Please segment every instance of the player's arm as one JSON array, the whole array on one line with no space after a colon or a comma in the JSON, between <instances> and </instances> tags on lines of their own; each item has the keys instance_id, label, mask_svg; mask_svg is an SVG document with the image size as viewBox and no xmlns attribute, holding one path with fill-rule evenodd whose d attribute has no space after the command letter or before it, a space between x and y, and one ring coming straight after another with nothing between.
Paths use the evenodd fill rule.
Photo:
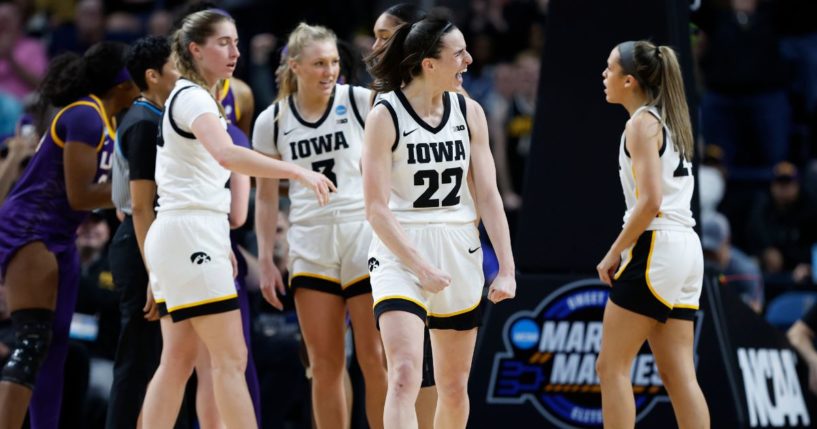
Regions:
<instances>
[{"instance_id":1,"label":"player's arm","mask_svg":"<svg viewBox=\"0 0 817 429\"><path fill-rule=\"evenodd\" d=\"M281 274L274 262L274 252L279 210L279 179L259 178L256 183L255 223L258 247L259 286L265 299L275 308L283 311L283 304L278 295L284 295L286 291Z\"/></svg>"},{"instance_id":2,"label":"player's arm","mask_svg":"<svg viewBox=\"0 0 817 429\"><path fill-rule=\"evenodd\" d=\"M230 180L231 206L228 218L231 229L241 228L247 220L248 213L250 186L250 178L243 174L232 172Z\"/></svg>"},{"instance_id":3,"label":"player's arm","mask_svg":"<svg viewBox=\"0 0 817 429\"><path fill-rule=\"evenodd\" d=\"M450 279L424 259L410 241L388 205L390 193L392 153L391 148L396 138L396 132L392 118L384 106L378 105L368 115L365 128L362 160L364 195L367 219L380 240L408 267L417 275L423 287L433 291L441 290L450 283Z\"/></svg>"},{"instance_id":4,"label":"player's arm","mask_svg":"<svg viewBox=\"0 0 817 429\"><path fill-rule=\"evenodd\" d=\"M75 210L91 210L99 208L112 208L111 185L109 181L98 183L94 181L98 168L98 147L104 136L104 126L95 110L86 106L77 106L64 113L61 119L66 125L66 142L63 149L64 173L67 197L70 207Z\"/></svg>"},{"instance_id":5,"label":"player's arm","mask_svg":"<svg viewBox=\"0 0 817 429\"><path fill-rule=\"evenodd\" d=\"M805 323L800 319L787 331L787 336L791 344L806 362L809 369L809 389L815 394L817 394L817 351L814 346L814 339L815 335L813 330Z\"/></svg>"},{"instance_id":6,"label":"player's arm","mask_svg":"<svg viewBox=\"0 0 817 429\"><path fill-rule=\"evenodd\" d=\"M603 282L611 284L610 277L618 267L622 252L634 243L658 214L662 201L661 176L661 166L659 154L659 144L661 136L661 126L657 119L651 115L646 113L637 116L628 121L625 131L626 139L626 146L631 156L637 191L637 201L630 217L597 269Z\"/></svg>"},{"instance_id":7,"label":"player's arm","mask_svg":"<svg viewBox=\"0 0 817 429\"><path fill-rule=\"evenodd\" d=\"M499 273L489 292L489 299L495 302L514 297L516 288L515 277L515 265L512 253L508 223L504 212L502 200L497 187L495 166L493 157L490 150L487 121L482 107L472 99L466 99L467 111L467 119L471 133L471 166L475 188L476 203L479 208L486 229L497 256L499 264Z\"/></svg>"},{"instance_id":8,"label":"player's arm","mask_svg":"<svg viewBox=\"0 0 817 429\"><path fill-rule=\"evenodd\" d=\"M256 182L255 207L255 225L258 244L258 284L265 299L275 308L282 310L284 306L278 297L286 292L281 274L274 262L274 252L279 212L279 180L270 178L258 178ZM278 153L276 143L276 128L275 123L276 119L274 108L266 108L256 120L252 136L253 148L260 153L280 161L281 157Z\"/></svg>"},{"instance_id":9,"label":"player's arm","mask_svg":"<svg viewBox=\"0 0 817 429\"><path fill-rule=\"evenodd\" d=\"M235 146L216 114L207 112L200 115L192 122L191 129L194 135L221 166L229 170L251 176L270 178L285 178L299 181L304 186L314 191L321 205L328 203L329 193L336 190L331 181L323 175L303 168L296 165L264 156L246 148Z\"/></svg>"}]
</instances>

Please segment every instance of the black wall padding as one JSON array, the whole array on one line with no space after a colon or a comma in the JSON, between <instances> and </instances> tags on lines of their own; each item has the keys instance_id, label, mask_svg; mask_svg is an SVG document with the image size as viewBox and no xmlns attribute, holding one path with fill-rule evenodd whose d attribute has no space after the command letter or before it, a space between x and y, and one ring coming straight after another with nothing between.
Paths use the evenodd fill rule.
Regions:
<instances>
[{"instance_id":1,"label":"black wall padding","mask_svg":"<svg viewBox=\"0 0 817 429\"><path fill-rule=\"evenodd\" d=\"M514 244L518 270L528 273L592 273L621 229L624 204L619 181L617 160L619 140L628 116L623 107L606 103L601 76L609 53L621 41L642 39L674 47L679 54L685 76L688 99L693 93L689 30L689 2L682 0L551 0L547 24L532 145L527 167L523 208ZM695 112L694 104L690 104L690 111Z\"/></svg>"}]
</instances>

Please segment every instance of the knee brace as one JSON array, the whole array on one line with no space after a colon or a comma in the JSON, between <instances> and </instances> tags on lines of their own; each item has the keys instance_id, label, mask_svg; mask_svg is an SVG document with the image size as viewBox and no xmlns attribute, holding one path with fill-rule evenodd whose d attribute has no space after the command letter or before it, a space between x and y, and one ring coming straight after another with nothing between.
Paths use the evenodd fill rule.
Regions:
<instances>
[{"instance_id":1,"label":"knee brace","mask_svg":"<svg viewBox=\"0 0 817 429\"><path fill-rule=\"evenodd\" d=\"M11 317L16 334L16 343L12 349L9 360L2 371L1 380L19 384L33 389L39 369L48 351L52 336L52 325L54 317L54 312L46 309L23 309L12 312Z\"/></svg>"}]
</instances>

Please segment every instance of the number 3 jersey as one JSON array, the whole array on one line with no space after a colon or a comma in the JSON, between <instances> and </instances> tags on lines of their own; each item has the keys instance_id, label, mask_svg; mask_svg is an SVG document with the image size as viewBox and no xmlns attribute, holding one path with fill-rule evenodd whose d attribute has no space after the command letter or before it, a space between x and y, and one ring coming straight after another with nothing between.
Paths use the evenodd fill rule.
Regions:
<instances>
[{"instance_id":1,"label":"number 3 jersey","mask_svg":"<svg viewBox=\"0 0 817 429\"><path fill-rule=\"evenodd\" d=\"M394 122L396 137L392 150L391 192L389 206L399 222L406 224L413 223L467 223L476 221L476 214L467 181L470 158L470 132L466 119L466 104L463 95L447 92L443 93L443 113L440 123L435 126L429 125L416 113L403 93L399 90L379 95L376 104L383 105L388 109Z\"/></svg>"},{"instance_id":2,"label":"number 3 jersey","mask_svg":"<svg viewBox=\"0 0 817 429\"><path fill-rule=\"evenodd\" d=\"M293 95L272 104L259 115L253 133L253 148L257 151L298 165L323 174L335 184L338 192L330 194L330 203L323 207L319 206L315 193L294 180L290 182L289 194L291 201L290 219L293 224L314 223L331 223L364 219L364 203L360 163L362 152L364 119L369 111L371 93L369 89L338 84L335 88L323 115L315 122L307 122L299 112Z\"/></svg>"},{"instance_id":3,"label":"number 3 jersey","mask_svg":"<svg viewBox=\"0 0 817 429\"><path fill-rule=\"evenodd\" d=\"M677 229L679 227L693 227L695 223L690 207L691 200L694 188L694 177L692 176L691 165L677 149L673 142L671 132L661 119L660 115L656 107L642 106L631 117L635 117L642 110L646 110L658 119L662 126L662 143L659 150L659 154L661 166L661 182L662 200L659 212L647 228L647 230ZM624 217L624 224L628 221L635 207L639 192L636 180L636 175L629 152L626 146L626 131L622 134L619 153L619 172L626 205L626 211Z\"/></svg>"}]
</instances>

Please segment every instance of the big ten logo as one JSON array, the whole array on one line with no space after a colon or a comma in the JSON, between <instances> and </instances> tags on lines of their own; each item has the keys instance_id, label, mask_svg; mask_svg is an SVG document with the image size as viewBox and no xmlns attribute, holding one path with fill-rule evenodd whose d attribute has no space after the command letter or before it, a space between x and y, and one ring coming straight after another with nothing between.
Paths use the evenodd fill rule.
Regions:
<instances>
[{"instance_id":1,"label":"big ten logo","mask_svg":"<svg viewBox=\"0 0 817 429\"><path fill-rule=\"evenodd\" d=\"M560 288L543 299L534 311L525 310L515 313L506 321L503 331L505 350L495 354L487 401L493 404L522 404L528 402L545 418L559 428L602 428L601 391L595 365L601 346L603 313L609 294L609 287L594 279L574 282ZM638 421L647 415L658 402L669 400L659 375L654 357L645 343L634 360L631 374Z\"/></svg>"},{"instance_id":2,"label":"big ten logo","mask_svg":"<svg viewBox=\"0 0 817 429\"><path fill-rule=\"evenodd\" d=\"M810 427L810 417L805 402L796 370L796 355L791 350L783 349L770 349L738 348L737 353L738 361L742 374L751 427L782 427L801 426Z\"/></svg>"}]
</instances>

